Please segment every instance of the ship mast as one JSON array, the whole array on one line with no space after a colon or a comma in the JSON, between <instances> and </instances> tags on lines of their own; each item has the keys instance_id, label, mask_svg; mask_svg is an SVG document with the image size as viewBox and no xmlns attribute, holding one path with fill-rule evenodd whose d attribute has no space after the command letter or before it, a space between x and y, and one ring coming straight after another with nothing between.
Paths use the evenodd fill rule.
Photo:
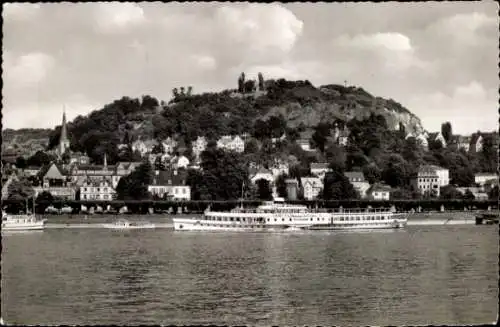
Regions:
<instances>
[{"instance_id":1,"label":"ship mast","mask_svg":"<svg viewBox=\"0 0 500 327\"><path fill-rule=\"evenodd\" d=\"M240 208L243 208L243 204L242 203L244 196L244 181L242 182L241 193L240 204Z\"/></svg>"}]
</instances>

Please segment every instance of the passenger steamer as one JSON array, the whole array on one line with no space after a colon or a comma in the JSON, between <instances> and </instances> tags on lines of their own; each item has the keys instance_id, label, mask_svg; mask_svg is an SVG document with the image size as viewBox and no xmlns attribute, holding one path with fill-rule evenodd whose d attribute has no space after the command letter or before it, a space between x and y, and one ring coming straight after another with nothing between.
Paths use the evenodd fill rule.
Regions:
<instances>
[{"instance_id":1,"label":"passenger steamer","mask_svg":"<svg viewBox=\"0 0 500 327\"><path fill-rule=\"evenodd\" d=\"M366 229L401 228L406 227L407 219L406 214L393 212L389 209L351 210L345 210L334 212L314 212L302 205L285 204L282 199L275 199L274 203L269 201L253 210L238 208L230 212L218 212L207 209L201 218L194 217L186 218L173 218L174 230L185 231L263 231L315 230L333 230Z\"/></svg>"},{"instance_id":2,"label":"passenger steamer","mask_svg":"<svg viewBox=\"0 0 500 327\"><path fill-rule=\"evenodd\" d=\"M27 200L26 203L26 210L27 214L20 214L12 215L8 214L2 210L2 224L1 228L2 232L5 231L24 231L43 230L45 227L45 223L46 219L39 219L33 214L29 212L28 207ZM34 213L34 207L33 210Z\"/></svg>"},{"instance_id":3,"label":"passenger steamer","mask_svg":"<svg viewBox=\"0 0 500 327\"><path fill-rule=\"evenodd\" d=\"M2 224L1 231L20 231L39 230L43 230L44 226L45 220L38 220L35 216L31 214L11 215L2 212L3 217L2 218Z\"/></svg>"}]
</instances>

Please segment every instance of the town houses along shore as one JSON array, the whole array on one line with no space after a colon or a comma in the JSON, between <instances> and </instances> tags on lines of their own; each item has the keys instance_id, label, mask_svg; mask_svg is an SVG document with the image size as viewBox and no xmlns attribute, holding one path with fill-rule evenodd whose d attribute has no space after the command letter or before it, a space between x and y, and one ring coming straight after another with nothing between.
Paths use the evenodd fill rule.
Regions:
<instances>
[{"instance_id":1,"label":"town houses along shore","mask_svg":"<svg viewBox=\"0 0 500 327\"><path fill-rule=\"evenodd\" d=\"M409 133L401 123L395 130L389 130L382 116L372 115L364 120L339 121L329 124L319 124L316 129L288 128L282 117L273 116L267 121L256 121L253 132L214 136L192 135L189 142L183 135L173 134L165 138L139 136L133 139L127 137L111 151L126 152L132 160L123 161L103 150L102 157L93 159L85 153L72 151L64 112L57 146L50 150L38 150L34 153L6 147L2 155L3 167L2 200L23 201L27 198L34 198L39 202L77 201L81 203L109 202L118 200L131 201L218 201L253 200L266 201L279 197L289 201L332 201L355 200L362 201L423 200L453 200L484 201L498 198L498 175L494 170L493 155L499 143L498 133L477 132L470 136L453 135L450 127L436 133ZM269 135L262 135L261 125L273 129Z\"/></svg>"}]
</instances>

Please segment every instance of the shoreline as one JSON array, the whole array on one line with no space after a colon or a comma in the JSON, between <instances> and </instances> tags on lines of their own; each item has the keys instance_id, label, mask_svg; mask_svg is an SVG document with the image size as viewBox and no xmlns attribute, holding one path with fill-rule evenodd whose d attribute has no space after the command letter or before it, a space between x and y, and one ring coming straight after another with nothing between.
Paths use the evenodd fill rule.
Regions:
<instances>
[{"instance_id":1,"label":"shoreline","mask_svg":"<svg viewBox=\"0 0 500 327\"><path fill-rule=\"evenodd\" d=\"M433 226L456 225L475 225L475 219L435 219L411 220L407 221L407 226ZM45 223L45 229L107 229L114 230L111 228L104 227L104 223L90 222L86 223ZM173 223L155 223L155 229L168 229L173 230Z\"/></svg>"}]
</instances>

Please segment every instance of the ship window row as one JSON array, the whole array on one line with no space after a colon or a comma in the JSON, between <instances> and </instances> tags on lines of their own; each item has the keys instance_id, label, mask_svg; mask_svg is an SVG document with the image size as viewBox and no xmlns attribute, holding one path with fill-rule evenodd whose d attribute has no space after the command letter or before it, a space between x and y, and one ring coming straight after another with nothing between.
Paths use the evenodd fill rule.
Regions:
<instances>
[{"instance_id":1,"label":"ship window row","mask_svg":"<svg viewBox=\"0 0 500 327\"><path fill-rule=\"evenodd\" d=\"M219 227L223 228L232 227L241 227L238 225L231 225L213 224L201 223L198 225L202 226L206 226ZM254 228L263 228L263 226L259 225L249 225L248 227L253 229Z\"/></svg>"},{"instance_id":2,"label":"ship window row","mask_svg":"<svg viewBox=\"0 0 500 327\"><path fill-rule=\"evenodd\" d=\"M373 216L364 216L362 217L340 217L340 221L362 221L381 220L385 220L386 218L386 216L379 216L381 217ZM387 219L389 219L388 216Z\"/></svg>"},{"instance_id":3,"label":"ship window row","mask_svg":"<svg viewBox=\"0 0 500 327\"><path fill-rule=\"evenodd\" d=\"M262 218L257 218L259 217L253 218L248 218L248 219L244 217L212 217L208 216L204 219L206 220L213 221L221 221L240 222L258 222L262 221Z\"/></svg>"}]
</instances>

